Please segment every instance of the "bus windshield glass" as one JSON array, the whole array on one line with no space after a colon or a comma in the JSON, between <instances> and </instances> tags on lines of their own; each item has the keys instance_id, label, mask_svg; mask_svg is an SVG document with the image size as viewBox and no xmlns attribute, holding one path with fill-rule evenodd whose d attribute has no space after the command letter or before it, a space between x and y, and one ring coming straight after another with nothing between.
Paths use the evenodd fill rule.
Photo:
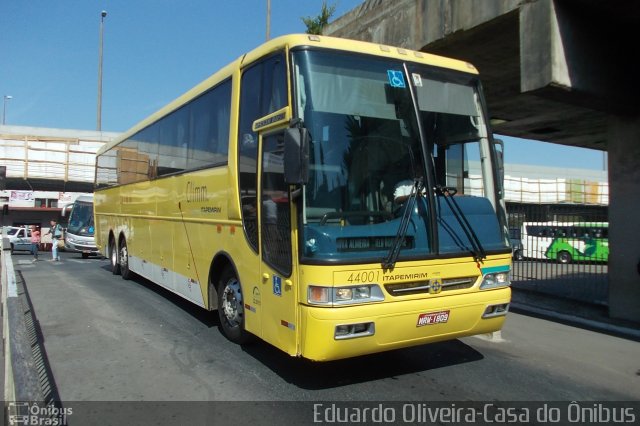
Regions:
<instances>
[{"instance_id":1,"label":"bus windshield glass","mask_svg":"<svg viewBox=\"0 0 640 426\"><path fill-rule=\"evenodd\" d=\"M297 114L311 134L309 178L302 195L303 254L306 259L320 261L380 261L392 250L399 249L397 259L402 260L421 259L441 253L470 253L479 243L484 250L503 250L508 247L507 239L495 213L501 209L495 189L491 148L479 98L475 76L409 64L390 59L348 55L329 51L304 50L294 52L294 96ZM443 201L444 197L428 195L429 181L457 192L455 206ZM436 201L436 207L429 206L429 198ZM419 126L426 140L421 140ZM461 211L467 227L459 217ZM414 97L408 84L413 85Z\"/></svg>"},{"instance_id":2,"label":"bus windshield glass","mask_svg":"<svg viewBox=\"0 0 640 426\"><path fill-rule=\"evenodd\" d=\"M439 253L451 253L463 251L469 247L478 258L478 251L501 250L508 245L508 233L505 225L503 208L498 196L502 183L496 181L498 165L498 155L489 138L489 132L485 122L476 75L455 73L414 64L409 64L408 69L415 88L420 119L428 147L428 160L433 165L434 183L439 190L435 201L438 212Z\"/></svg>"},{"instance_id":3,"label":"bus windshield glass","mask_svg":"<svg viewBox=\"0 0 640 426\"><path fill-rule=\"evenodd\" d=\"M73 206L70 215L67 228L68 233L80 236L94 236L93 203L78 201L76 201Z\"/></svg>"}]
</instances>

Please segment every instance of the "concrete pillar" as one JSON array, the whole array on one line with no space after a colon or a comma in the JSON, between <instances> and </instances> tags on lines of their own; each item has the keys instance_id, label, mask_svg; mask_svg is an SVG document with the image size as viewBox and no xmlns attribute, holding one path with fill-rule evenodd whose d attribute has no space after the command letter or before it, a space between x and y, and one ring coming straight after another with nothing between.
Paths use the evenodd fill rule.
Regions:
<instances>
[{"instance_id":1,"label":"concrete pillar","mask_svg":"<svg viewBox=\"0 0 640 426\"><path fill-rule=\"evenodd\" d=\"M640 221L637 216L640 209L640 116L634 117L613 117L610 121L608 143L608 150L610 195L609 218L609 241L610 253L608 269L609 273L609 315L613 318L617 318L640 322Z\"/></svg>"}]
</instances>

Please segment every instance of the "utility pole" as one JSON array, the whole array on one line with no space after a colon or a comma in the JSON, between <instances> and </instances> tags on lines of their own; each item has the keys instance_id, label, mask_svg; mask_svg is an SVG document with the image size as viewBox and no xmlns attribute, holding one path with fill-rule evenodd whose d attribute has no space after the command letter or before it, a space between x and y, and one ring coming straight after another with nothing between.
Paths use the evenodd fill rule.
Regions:
<instances>
[{"instance_id":1,"label":"utility pole","mask_svg":"<svg viewBox=\"0 0 640 426\"><path fill-rule=\"evenodd\" d=\"M4 95L3 100L3 106L2 121L2 125L5 125L6 121L6 115L7 101L12 99L14 98L10 95Z\"/></svg>"},{"instance_id":2,"label":"utility pole","mask_svg":"<svg viewBox=\"0 0 640 426\"><path fill-rule=\"evenodd\" d=\"M101 125L102 103L102 80L103 58L103 41L104 23L104 19L107 15L107 12L103 10L101 13L100 31L99 42L99 56L98 79L98 85L97 108L97 130L101 132Z\"/></svg>"},{"instance_id":3,"label":"utility pole","mask_svg":"<svg viewBox=\"0 0 640 426\"><path fill-rule=\"evenodd\" d=\"M271 7L271 0L267 0L267 7L266 26L266 40L268 41L270 38L270 27Z\"/></svg>"}]
</instances>

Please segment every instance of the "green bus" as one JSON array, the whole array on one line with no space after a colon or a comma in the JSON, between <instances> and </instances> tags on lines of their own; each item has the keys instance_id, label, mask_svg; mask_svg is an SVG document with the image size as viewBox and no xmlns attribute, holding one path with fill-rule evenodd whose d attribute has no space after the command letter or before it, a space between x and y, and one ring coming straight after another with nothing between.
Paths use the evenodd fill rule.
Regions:
<instances>
[{"instance_id":1,"label":"green bus","mask_svg":"<svg viewBox=\"0 0 640 426\"><path fill-rule=\"evenodd\" d=\"M522 244L522 253L524 258L556 260L560 263L566 264L576 261L608 262L609 253L608 234L608 222L523 222L521 234Z\"/></svg>"}]
</instances>

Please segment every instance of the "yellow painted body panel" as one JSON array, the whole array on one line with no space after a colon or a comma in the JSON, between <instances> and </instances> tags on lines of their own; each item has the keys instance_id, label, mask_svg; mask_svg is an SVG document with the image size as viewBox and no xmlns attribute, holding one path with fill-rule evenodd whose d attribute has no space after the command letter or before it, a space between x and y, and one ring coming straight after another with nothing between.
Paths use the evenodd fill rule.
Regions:
<instances>
[{"instance_id":1,"label":"yellow painted body panel","mask_svg":"<svg viewBox=\"0 0 640 426\"><path fill-rule=\"evenodd\" d=\"M482 315L487 306L510 302L511 291L509 287L500 289L448 296L381 303L346 308L326 308L306 306L301 306L302 348L302 355L307 358L319 361L332 360L379 352L491 332L500 330L506 317L502 316L482 320ZM343 340L334 340L335 325L360 323L373 322L375 326L375 335ZM449 310L449 320L445 323L417 327L419 314Z\"/></svg>"},{"instance_id":2,"label":"yellow painted body panel","mask_svg":"<svg viewBox=\"0 0 640 426\"><path fill-rule=\"evenodd\" d=\"M470 258L441 259L415 262L401 262L391 271L384 271L380 264L325 267L301 265L301 305L300 324L303 329L301 333L301 353L303 357L315 360L328 360L344 358L472 335L499 331L506 316L487 319L481 318L487 306L510 303L511 291L509 287L489 290L479 290L482 274L479 268L510 265L510 256L489 256L480 266ZM445 279L476 277L472 288L443 291L437 294L426 293L397 296L392 296L384 290L385 302L337 307L327 307L311 306L307 301L308 285L322 285L349 286L368 283L391 284L428 281L436 278ZM375 335L344 340L334 340L336 325L362 323L375 322ZM450 310L449 320L445 323L416 327L419 314Z\"/></svg>"},{"instance_id":3,"label":"yellow painted body panel","mask_svg":"<svg viewBox=\"0 0 640 426\"><path fill-rule=\"evenodd\" d=\"M242 264L242 253L246 252L246 245L240 220L228 220L229 200L229 189L227 167L219 167L177 176L173 176L150 182L142 182L98 191L95 196L96 240L104 255L110 231L117 237L122 234L126 239L129 255L139 257L149 262L188 277L200 283L203 299L207 301L207 287L210 264L215 254L223 248ZM194 201L189 199L188 187L206 187L206 199Z\"/></svg>"}]
</instances>

